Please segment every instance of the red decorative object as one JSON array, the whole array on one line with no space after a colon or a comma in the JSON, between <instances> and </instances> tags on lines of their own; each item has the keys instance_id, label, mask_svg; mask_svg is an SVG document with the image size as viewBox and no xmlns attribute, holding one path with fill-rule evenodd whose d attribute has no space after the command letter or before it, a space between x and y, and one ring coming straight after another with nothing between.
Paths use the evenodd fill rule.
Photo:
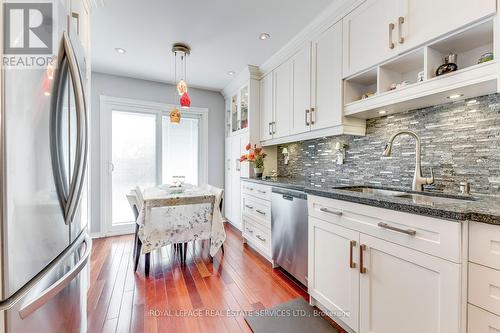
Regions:
<instances>
[{"instance_id":1,"label":"red decorative object","mask_svg":"<svg viewBox=\"0 0 500 333\"><path fill-rule=\"evenodd\" d=\"M181 108L185 108L185 109L190 107L191 101L189 96L187 92L185 92L182 96L180 100L180 102Z\"/></svg>"}]
</instances>

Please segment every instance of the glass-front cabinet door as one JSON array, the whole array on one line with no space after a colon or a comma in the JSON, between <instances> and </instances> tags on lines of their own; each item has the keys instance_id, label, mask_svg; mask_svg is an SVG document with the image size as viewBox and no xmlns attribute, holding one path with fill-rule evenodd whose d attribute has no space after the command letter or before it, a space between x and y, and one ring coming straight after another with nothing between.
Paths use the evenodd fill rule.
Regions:
<instances>
[{"instance_id":1,"label":"glass-front cabinet door","mask_svg":"<svg viewBox=\"0 0 500 333\"><path fill-rule=\"evenodd\" d=\"M244 86L240 91L240 104L239 102L240 108L240 128L243 129L248 127L248 117L249 91L248 86Z\"/></svg>"},{"instance_id":2,"label":"glass-front cabinet door","mask_svg":"<svg viewBox=\"0 0 500 333\"><path fill-rule=\"evenodd\" d=\"M238 109L238 93L231 98L231 129L233 133L239 130L240 129Z\"/></svg>"}]
</instances>

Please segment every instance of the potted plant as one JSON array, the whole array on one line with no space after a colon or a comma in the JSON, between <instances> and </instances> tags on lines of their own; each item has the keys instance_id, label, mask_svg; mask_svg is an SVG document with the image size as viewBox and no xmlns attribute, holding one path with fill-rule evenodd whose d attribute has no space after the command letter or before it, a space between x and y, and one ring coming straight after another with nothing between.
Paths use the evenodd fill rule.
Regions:
<instances>
[{"instance_id":1,"label":"potted plant","mask_svg":"<svg viewBox=\"0 0 500 333\"><path fill-rule=\"evenodd\" d=\"M262 149L263 148L258 148L255 144L252 150L252 147L250 143L246 145L245 149L247 150L247 154L241 156L240 159L241 162L248 161L249 163L253 163L255 176L258 178L262 178L263 173L264 169L264 160L267 155Z\"/></svg>"}]
</instances>

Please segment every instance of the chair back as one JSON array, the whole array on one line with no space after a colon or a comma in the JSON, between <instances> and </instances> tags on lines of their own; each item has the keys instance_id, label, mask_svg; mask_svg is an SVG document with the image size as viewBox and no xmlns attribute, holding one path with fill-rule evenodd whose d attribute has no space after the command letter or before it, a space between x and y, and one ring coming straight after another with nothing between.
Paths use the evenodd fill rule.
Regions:
<instances>
[{"instance_id":1,"label":"chair back","mask_svg":"<svg viewBox=\"0 0 500 333\"><path fill-rule=\"evenodd\" d=\"M137 199L138 207L139 212L142 208L144 204L144 200L143 193L140 187L138 186L135 187L134 191Z\"/></svg>"},{"instance_id":2,"label":"chair back","mask_svg":"<svg viewBox=\"0 0 500 333\"><path fill-rule=\"evenodd\" d=\"M138 207L139 203L134 189L127 194L126 195L127 199L132 210L136 221L137 221L139 214L139 209Z\"/></svg>"},{"instance_id":3,"label":"chair back","mask_svg":"<svg viewBox=\"0 0 500 333\"><path fill-rule=\"evenodd\" d=\"M206 184L201 187L212 193L215 197L214 207L217 207L217 205L222 212L223 197L224 193L224 189L219 188L208 184Z\"/></svg>"}]
</instances>

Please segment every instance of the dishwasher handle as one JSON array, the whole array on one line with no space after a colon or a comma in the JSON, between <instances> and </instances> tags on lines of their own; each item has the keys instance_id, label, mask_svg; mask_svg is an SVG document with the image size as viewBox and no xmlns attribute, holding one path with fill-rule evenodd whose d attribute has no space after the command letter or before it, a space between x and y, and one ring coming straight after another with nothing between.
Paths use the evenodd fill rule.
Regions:
<instances>
[{"instance_id":1,"label":"dishwasher handle","mask_svg":"<svg viewBox=\"0 0 500 333\"><path fill-rule=\"evenodd\" d=\"M282 195L283 199L291 201L295 200L294 199L294 197L290 195L284 194Z\"/></svg>"}]
</instances>

